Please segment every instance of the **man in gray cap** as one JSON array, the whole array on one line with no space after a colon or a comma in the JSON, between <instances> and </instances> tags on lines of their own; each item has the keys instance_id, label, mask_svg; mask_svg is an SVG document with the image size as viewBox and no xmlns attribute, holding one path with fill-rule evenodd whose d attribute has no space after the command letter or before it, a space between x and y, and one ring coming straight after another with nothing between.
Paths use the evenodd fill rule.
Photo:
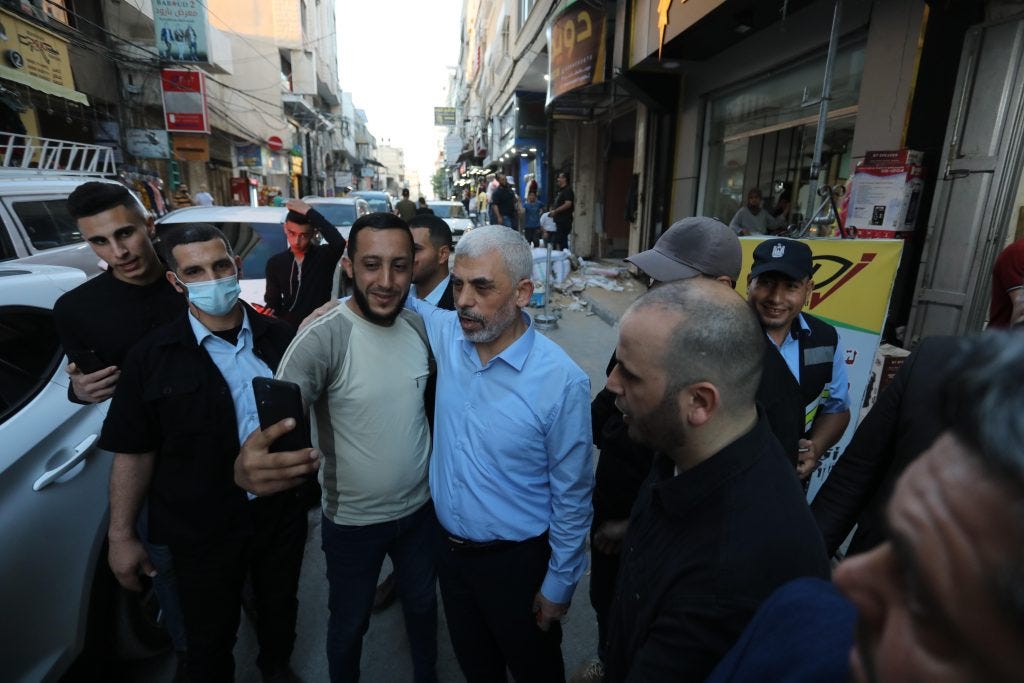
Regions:
<instances>
[{"instance_id":1,"label":"man in gray cap","mask_svg":"<svg viewBox=\"0 0 1024 683\"><path fill-rule=\"evenodd\" d=\"M594 515L591 530L591 566L590 599L597 616L599 634L598 659L588 663L573 676L572 681L599 680L603 667L608 617L618 574L620 546L625 535L631 509L652 462L653 451L629 439L622 414L614 405L615 395L604 387L592 402L592 422L594 442L601 450L596 472L596 484L593 496ZM658 239L653 248L625 259L645 272L651 288L667 283L697 277L715 279L732 288L739 276L742 260L740 241L729 227L715 218L693 217L676 222ZM617 363L614 353L606 370L609 375Z\"/></svg>"}]
</instances>

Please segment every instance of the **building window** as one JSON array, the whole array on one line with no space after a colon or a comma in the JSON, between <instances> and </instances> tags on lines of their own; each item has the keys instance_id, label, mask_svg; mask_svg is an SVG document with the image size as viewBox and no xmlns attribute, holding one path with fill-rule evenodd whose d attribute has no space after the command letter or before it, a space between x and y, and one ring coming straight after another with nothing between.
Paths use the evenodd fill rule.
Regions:
<instances>
[{"instance_id":1,"label":"building window","mask_svg":"<svg viewBox=\"0 0 1024 683\"><path fill-rule=\"evenodd\" d=\"M536 3L536 0L520 0L518 23L520 29L526 22L530 14Z\"/></svg>"},{"instance_id":2,"label":"building window","mask_svg":"<svg viewBox=\"0 0 1024 683\"><path fill-rule=\"evenodd\" d=\"M766 78L759 78L708 101L699 212L729 223L738 209L745 205L747 191L760 188L766 209L771 210L783 199L788 199L792 208L787 218L793 222L806 206L806 192L817 121L817 107L803 106L804 92L819 93L826 59L823 55ZM852 156L850 150L863 69L864 43L857 43L840 49L837 53L819 183L842 183L849 177Z\"/></svg>"}]
</instances>

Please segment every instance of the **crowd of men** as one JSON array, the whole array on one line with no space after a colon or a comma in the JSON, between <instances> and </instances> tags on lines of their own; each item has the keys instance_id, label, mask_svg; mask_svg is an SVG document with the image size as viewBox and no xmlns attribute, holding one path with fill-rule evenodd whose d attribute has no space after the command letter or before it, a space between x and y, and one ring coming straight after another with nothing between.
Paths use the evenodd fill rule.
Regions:
<instances>
[{"instance_id":1,"label":"crowd of men","mask_svg":"<svg viewBox=\"0 0 1024 683\"><path fill-rule=\"evenodd\" d=\"M141 574L153 578L181 664L178 680L231 681L243 593L249 591L263 681L298 681L290 666L308 515L302 494L316 475L322 488L320 529L329 589L326 655L331 681L355 681L385 555L392 557L416 681L437 681L438 586L455 655L468 681L565 681L561 624L591 558L590 599L599 628L599 658L574 680L649 681L860 680L1015 680L1024 668L1024 517L1024 391L1024 334L992 331L972 338L926 340L881 396L810 507L802 485L848 426L850 411L839 333L802 309L815 284L812 248L794 239L767 239L755 248L744 299L734 291L743 256L734 229L707 217L682 220L631 261L650 277L650 288L623 316L605 387L592 402L588 378L560 347L536 331L525 309L533 290L531 249L519 233L497 224L471 230L454 248L446 223L432 215L369 214L354 221L346 243L313 207L292 199L284 228L290 249L274 259L289 288L269 317L239 300L239 259L220 230L205 224L176 225L154 241L153 222L126 189L86 182L68 200L80 230L108 270L60 299L55 316L70 359L88 350L105 368L69 367L69 401L111 401L100 444L115 453L110 482L109 564L121 585L138 590ZM261 429L251 381L261 376L294 382L313 421L315 448L275 452L274 441L304 423L291 418ZM301 275L326 271L341 253L353 296L335 303ZM833 571L829 560L857 524L847 558ZM314 229L327 244L311 248Z\"/></svg>"}]
</instances>

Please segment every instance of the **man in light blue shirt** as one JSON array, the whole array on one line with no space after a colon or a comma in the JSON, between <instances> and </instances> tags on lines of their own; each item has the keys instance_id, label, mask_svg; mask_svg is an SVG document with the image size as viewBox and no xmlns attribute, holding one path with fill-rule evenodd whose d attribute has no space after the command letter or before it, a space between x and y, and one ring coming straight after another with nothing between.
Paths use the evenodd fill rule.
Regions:
<instances>
[{"instance_id":1,"label":"man in light blue shirt","mask_svg":"<svg viewBox=\"0 0 1024 683\"><path fill-rule=\"evenodd\" d=\"M457 246L452 280L457 311L446 311L412 298L408 304L422 315L438 366L434 442L429 481L440 526L437 569L452 643L467 680L504 680L506 666L517 681L564 681L560 623L587 564L585 542L591 519L593 472L588 378L560 347L536 332L524 309L532 293L530 248L520 235L501 226L485 226L466 234Z\"/></svg>"}]
</instances>

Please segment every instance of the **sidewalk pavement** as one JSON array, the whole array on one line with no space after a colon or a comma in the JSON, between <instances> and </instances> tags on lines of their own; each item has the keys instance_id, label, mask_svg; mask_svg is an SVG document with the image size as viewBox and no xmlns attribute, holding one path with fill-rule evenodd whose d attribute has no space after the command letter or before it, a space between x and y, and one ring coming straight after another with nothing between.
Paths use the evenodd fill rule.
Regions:
<instances>
[{"instance_id":1,"label":"sidewalk pavement","mask_svg":"<svg viewBox=\"0 0 1024 683\"><path fill-rule=\"evenodd\" d=\"M589 307L591 311L609 325L615 327L627 308L648 289L628 272L628 265L622 259L602 259L593 261L585 261L588 265L570 274L570 280L586 285L575 295ZM617 277L608 277L615 272L619 273ZM578 291L578 284L571 291Z\"/></svg>"}]
</instances>

